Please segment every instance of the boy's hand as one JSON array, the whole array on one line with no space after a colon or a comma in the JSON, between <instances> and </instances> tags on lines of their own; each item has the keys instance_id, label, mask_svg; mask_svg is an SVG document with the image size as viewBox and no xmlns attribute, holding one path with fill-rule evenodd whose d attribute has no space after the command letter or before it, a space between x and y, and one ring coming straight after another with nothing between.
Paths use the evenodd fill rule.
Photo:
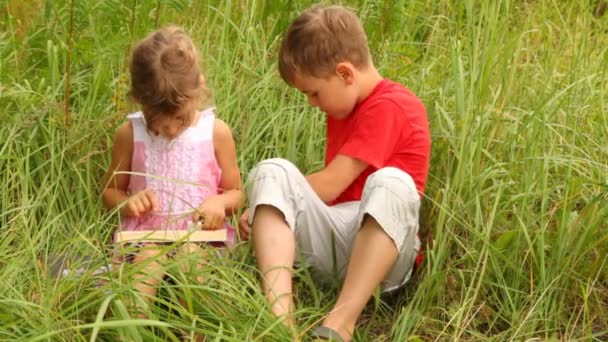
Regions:
<instances>
[{"instance_id":1,"label":"boy's hand","mask_svg":"<svg viewBox=\"0 0 608 342\"><path fill-rule=\"evenodd\" d=\"M243 240L248 240L251 232L251 228L248 222L250 213L250 209L248 207L242 214L239 221L239 235L242 241Z\"/></svg>"},{"instance_id":2,"label":"boy's hand","mask_svg":"<svg viewBox=\"0 0 608 342\"><path fill-rule=\"evenodd\" d=\"M203 202L203 204L198 208L197 212L193 215L193 219L195 222L202 221L202 229L208 229L213 230L221 228L223 225L225 217L225 206L223 202L216 196L209 198Z\"/></svg>"},{"instance_id":3,"label":"boy's hand","mask_svg":"<svg viewBox=\"0 0 608 342\"><path fill-rule=\"evenodd\" d=\"M136 193L128 198L125 205L121 208L121 213L125 216L139 217L153 211L159 210L159 203L157 198L154 192L150 190L143 190Z\"/></svg>"}]
</instances>

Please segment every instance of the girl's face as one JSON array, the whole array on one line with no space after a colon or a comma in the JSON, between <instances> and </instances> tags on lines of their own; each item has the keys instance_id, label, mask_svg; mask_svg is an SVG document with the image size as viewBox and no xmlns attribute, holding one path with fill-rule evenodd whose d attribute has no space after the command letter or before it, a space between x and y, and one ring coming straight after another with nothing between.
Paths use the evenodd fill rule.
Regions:
<instances>
[{"instance_id":1,"label":"girl's face","mask_svg":"<svg viewBox=\"0 0 608 342\"><path fill-rule=\"evenodd\" d=\"M188 112L179 112L172 116L168 116L166 115L157 117L149 126L150 131L155 135L159 135L171 140L175 138L185 131L188 126L194 121L195 111Z\"/></svg>"}]
</instances>

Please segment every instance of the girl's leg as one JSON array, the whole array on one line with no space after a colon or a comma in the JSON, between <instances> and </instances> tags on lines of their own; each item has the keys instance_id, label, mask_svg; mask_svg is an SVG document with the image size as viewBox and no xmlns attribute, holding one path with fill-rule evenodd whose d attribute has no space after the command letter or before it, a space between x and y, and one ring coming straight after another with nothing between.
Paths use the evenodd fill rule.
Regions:
<instances>
[{"instance_id":1,"label":"girl's leg","mask_svg":"<svg viewBox=\"0 0 608 342\"><path fill-rule=\"evenodd\" d=\"M147 244L136 253L132 262L134 267L142 267L139 271L133 275L133 284L135 291L143 296L143 303L138 300L136 304L138 307L138 317L143 318L147 317L145 313L146 309L142 303L147 305L153 302L157 293L157 288L165 273L164 266L166 262L166 255L162 252L162 247L155 244Z\"/></svg>"},{"instance_id":2,"label":"girl's leg","mask_svg":"<svg viewBox=\"0 0 608 342\"><path fill-rule=\"evenodd\" d=\"M208 259L208 251L196 243L183 243L178 248L174 258L179 264L179 268L181 272L188 276L185 278L190 280L193 275L197 283L202 284L204 280L203 274L203 269ZM192 306L183 298L179 299L181 307L187 308L193 315ZM200 342L205 341L205 336L194 332L193 341ZM189 340L189 334L184 331L184 341Z\"/></svg>"},{"instance_id":3,"label":"girl's leg","mask_svg":"<svg viewBox=\"0 0 608 342\"><path fill-rule=\"evenodd\" d=\"M179 270L186 276L186 279L194 278L198 284L202 284L204 281L203 272L204 266L208 259L208 252L197 243L184 243L177 247L176 253L173 259L178 265ZM191 309L186 301L182 297L179 299L181 306Z\"/></svg>"},{"instance_id":4,"label":"girl's leg","mask_svg":"<svg viewBox=\"0 0 608 342\"><path fill-rule=\"evenodd\" d=\"M208 258L208 252L197 243L183 243L177 248L177 252L175 256L176 260L179 259L180 264L179 267L180 271L186 274L195 275L197 283L203 283L204 279L202 272Z\"/></svg>"}]
</instances>

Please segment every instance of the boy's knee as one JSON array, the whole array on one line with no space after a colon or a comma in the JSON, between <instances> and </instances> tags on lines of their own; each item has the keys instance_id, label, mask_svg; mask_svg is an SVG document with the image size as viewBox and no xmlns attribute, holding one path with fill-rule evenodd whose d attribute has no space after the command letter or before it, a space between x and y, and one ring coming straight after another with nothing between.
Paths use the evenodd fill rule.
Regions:
<instances>
[{"instance_id":1,"label":"boy's knee","mask_svg":"<svg viewBox=\"0 0 608 342\"><path fill-rule=\"evenodd\" d=\"M295 223L295 215L300 209L301 201L302 197L300 185L305 181L304 177L294 164L285 159L277 158L265 160L259 163L250 173L247 181L246 190L249 201L249 205L252 210L250 219L253 217L256 207L261 204L269 205L279 210L285 217L286 221L290 227L294 227Z\"/></svg>"},{"instance_id":2,"label":"boy's knee","mask_svg":"<svg viewBox=\"0 0 608 342\"><path fill-rule=\"evenodd\" d=\"M365 184L364 196L366 195L370 195L370 192L384 189L393 192L397 192L407 196L399 196L405 199L411 199L419 203L419 198L413 178L407 173L394 167L386 167L376 171L369 176Z\"/></svg>"},{"instance_id":3,"label":"boy's knee","mask_svg":"<svg viewBox=\"0 0 608 342\"><path fill-rule=\"evenodd\" d=\"M294 191L294 187L298 179L304 177L295 165L286 159L278 158L274 158L265 160L259 163L248 175L246 189L248 197L251 198L254 193L260 193L264 187L264 192L272 188L276 188L276 191L284 192L288 193Z\"/></svg>"},{"instance_id":4,"label":"boy's knee","mask_svg":"<svg viewBox=\"0 0 608 342\"><path fill-rule=\"evenodd\" d=\"M395 168L390 167L378 170L369 176L364 189L360 215L368 214L373 217L383 229L393 240L400 251L405 241L409 237L413 237L418 225L418 213L420 206L420 198L413 180L407 173Z\"/></svg>"},{"instance_id":5,"label":"boy's knee","mask_svg":"<svg viewBox=\"0 0 608 342\"><path fill-rule=\"evenodd\" d=\"M249 174L248 180L252 181L257 178L264 177L270 175L278 175L282 176L291 174L295 172L299 172L296 166L287 159L279 158L274 158L268 159L262 161L255 166Z\"/></svg>"}]
</instances>

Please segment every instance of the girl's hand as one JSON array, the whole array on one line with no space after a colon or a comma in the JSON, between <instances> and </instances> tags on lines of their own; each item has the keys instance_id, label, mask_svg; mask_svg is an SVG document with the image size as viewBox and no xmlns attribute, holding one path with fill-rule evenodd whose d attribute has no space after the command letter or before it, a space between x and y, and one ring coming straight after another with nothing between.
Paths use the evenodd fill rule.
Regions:
<instances>
[{"instance_id":1,"label":"girl's hand","mask_svg":"<svg viewBox=\"0 0 608 342\"><path fill-rule=\"evenodd\" d=\"M223 226L225 217L225 206L221 199L216 196L209 198L203 202L203 204L199 207L197 212L193 215L193 219L195 222L202 221L202 229L209 229L213 230L221 228Z\"/></svg>"},{"instance_id":2,"label":"girl's hand","mask_svg":"<svg viewBox=\"0 0 608 342\"><path fill-rule=\"evenodd\" d=\"M159 210L159 203L157 198L154 192L150 190L141 190L128 198L125 205L122 207L121 211L123 215L128 216L139 217L153 211Z\"/></svg>"},{"instance_id":3,"label":"girl's hand","mask_svg":"<svg viewBox=\"0 0 608 342\"><path fill-rule=\"evenodd\" d=\"M241 240L248 240L250 236L251 230L251 228L248 221L249 220L250 210L248 207L242 214L239 221L239 233Z\"/></svg>"}]
</instances>

